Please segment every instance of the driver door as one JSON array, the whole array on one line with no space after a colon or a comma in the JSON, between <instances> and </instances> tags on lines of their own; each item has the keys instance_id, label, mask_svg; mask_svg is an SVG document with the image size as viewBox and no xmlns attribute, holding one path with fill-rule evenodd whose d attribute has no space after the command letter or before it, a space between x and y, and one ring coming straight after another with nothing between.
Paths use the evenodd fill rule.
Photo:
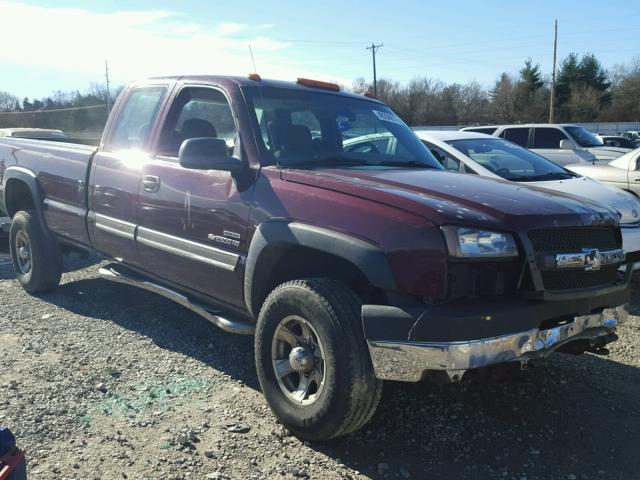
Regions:
<instances>
[{"instance_id":1,"label":"driver door","mask_svg":"<svg viewBox=\"0 0 640 480\"><path fill-rule=\"evenodd\" d=\"M240 305L243 297L242 292L243 278L240 266L247 252L246 232L249 218L251 188L239 191L231 174L226 171L188 169L181 166L178 159L179 147L185 139L200 137L224 138L230 151L234 149L237 136L237 126L229 103L223 92L212 87L186 85L176 96L161 132L154 158L145 164L141 173L142 180L140 189L138 243L140 262L148 272L197 292L231 304Z\"/></svg>"}]
</instances>

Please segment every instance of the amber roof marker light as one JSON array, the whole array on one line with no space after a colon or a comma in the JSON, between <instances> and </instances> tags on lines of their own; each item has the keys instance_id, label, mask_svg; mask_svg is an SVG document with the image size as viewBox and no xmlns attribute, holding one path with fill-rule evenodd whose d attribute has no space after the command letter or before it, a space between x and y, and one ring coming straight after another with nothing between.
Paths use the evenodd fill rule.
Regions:
<instances>
[{"instance_id":1,"label":"amber roof marker light","mask_svg":"<svg viewBox=\"0 0 640 480\"><path fill-rule=\"evenodd\" d=\"M298 78L297 81L298 84L303 85L310 87L325 89L335 91L340 91L340 87L338 84L327 82L316 80L305 78Z\"/></svg>"},{"instance_id":2,"label":"amber roof marker light","mask_svg":"<svg viewBox=\"0 0 640 480\"><path fill-rule=\"evenodd\" d=\"M253 81L261 81L261 78L259 74L255 73L250 73L252 74L249 74L248 78Z\"/></svg>"}]
</instances>

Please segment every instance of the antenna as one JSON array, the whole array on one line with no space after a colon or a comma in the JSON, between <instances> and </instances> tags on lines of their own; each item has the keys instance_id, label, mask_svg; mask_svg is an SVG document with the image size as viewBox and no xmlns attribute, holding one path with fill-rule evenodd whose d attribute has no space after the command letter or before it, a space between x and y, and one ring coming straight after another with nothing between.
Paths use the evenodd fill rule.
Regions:
<instances>
[{"instance_id":1,"label":"antenna","mask_svg":"<svg viewBox=\"0 0 640 480\"><path fill-rule=\"evenodd\" d=\"M106 99L107 117L109 116L111 108L110 87L109 73L108 60L105 59L105 67L106 89Z\"/></svg>"},{"instance_id":2,"label":"antenna","mask_svg":"<svg viewBox=\"0 0 640 480\"><path fill-rule=\"evenodd\" d=\"M250 52L251 60L253 65L254 73L257 73L257 70L254 57L252 50L252 48L250 44L248 46Z\"/></svg>"}]
</instances>

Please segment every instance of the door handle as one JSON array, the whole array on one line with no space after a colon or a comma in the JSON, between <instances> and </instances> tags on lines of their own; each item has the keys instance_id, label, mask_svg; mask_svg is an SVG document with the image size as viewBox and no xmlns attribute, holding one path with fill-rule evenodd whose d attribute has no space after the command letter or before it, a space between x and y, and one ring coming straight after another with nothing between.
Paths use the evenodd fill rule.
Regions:
<instances>
[{"instance_id":1,"label":"door handle","mask_svg":"<svg viewBox=\"0 0 640 480\"><path fill-rule=\"evenodd\" d=\"M143 186L145 191L153 193L157 192L160 188L160 178L156 176L150 175L144 175L143 178Z\"/></svg>"},{"instance_id":2,"label":"door handle","mask_svg":"<svg viewBox=\"0 0 640 480\"><path fill-rule=\"evenodd\" d=\"M635 177L634 180L636 182L640 182L640 177Z\"/></svg>"}]
</instances>

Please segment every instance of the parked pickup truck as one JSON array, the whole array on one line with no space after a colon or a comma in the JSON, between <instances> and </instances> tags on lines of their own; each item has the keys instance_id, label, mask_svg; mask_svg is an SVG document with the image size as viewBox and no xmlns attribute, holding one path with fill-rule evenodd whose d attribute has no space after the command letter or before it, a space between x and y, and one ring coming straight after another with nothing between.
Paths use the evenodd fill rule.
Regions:
<instances>
[{"instance_id":1,"label":"parked pickup truck","mask_svg":"<svg viewBox=\"0 0 640 480\"><path fill-rule=\"evenodd\" d=\"M102 278L149 290L181 303L230 333L255 334L255 359L259 382L270 407L283 425L302 438L321 440L349 433L363 426L372 417L380 398L383 379L416 382L426 378L456 382L494 364L524 365L557 350L573 353L599 351L616 337L615 326L624 320L630 269L623 275L617 271L625 260L617 212L589 200L497 180L446 172L410 129L387 106L371 98L340 92L339 86L300 78L296 83L264 81L254 74L248 78L200 77L157 78L128 85L112 111L99 148L34 140L0 139L2 206L12 218L10 234L11 254L18 279L29 293L45 292L58 286L64 252L93 249L112 261L99 269ZM347 151L345 140L383 132L393 136L393 154L379 148L374 139Z\"/></svg>"}]
</instances>

